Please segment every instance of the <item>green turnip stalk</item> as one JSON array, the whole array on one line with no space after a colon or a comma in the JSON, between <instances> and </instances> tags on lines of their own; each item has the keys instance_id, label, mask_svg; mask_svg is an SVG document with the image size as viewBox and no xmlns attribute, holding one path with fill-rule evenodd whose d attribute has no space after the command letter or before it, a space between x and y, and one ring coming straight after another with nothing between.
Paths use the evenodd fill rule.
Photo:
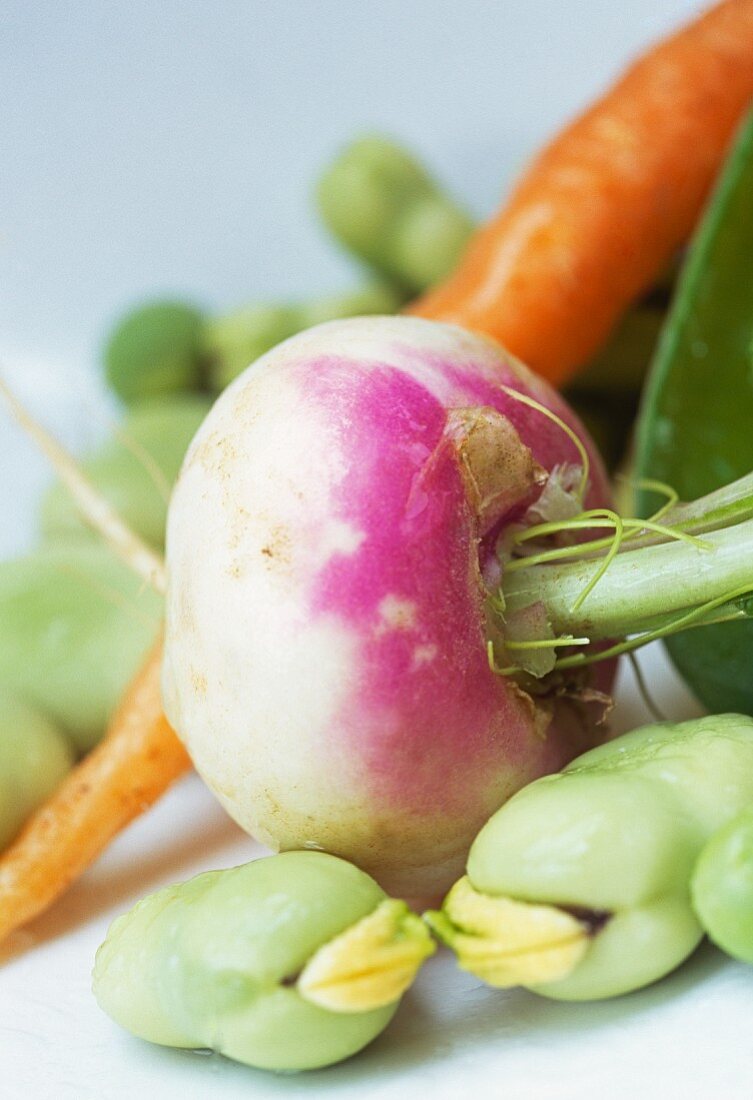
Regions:
<instances>
[{"instance_id":1,"label":"green turnip stalk","mask_svg":"<svg viewBox=\"0 0 753 1100\"><path fill-rule=\"evenodd\" d=\"M543 536L557 536L589 524L614 527L618 538L599 538L576 546L536 547L526 538L536 530L523 531L513 546L518 555L506 561L498 602L509 618L534 604L542 607L553 637L588 637L588 645L610 639L626 639L606 651L610 656L687 627L748 618L752 615L747 598L753 590L753 473L693 503L673 505L662 513L662 523L625 519L600 521L596 515L538 526ZM557 660L555 667L561 670L605 658L603 647L596 652L571 653Z\"/></svg>"}]
</instances>

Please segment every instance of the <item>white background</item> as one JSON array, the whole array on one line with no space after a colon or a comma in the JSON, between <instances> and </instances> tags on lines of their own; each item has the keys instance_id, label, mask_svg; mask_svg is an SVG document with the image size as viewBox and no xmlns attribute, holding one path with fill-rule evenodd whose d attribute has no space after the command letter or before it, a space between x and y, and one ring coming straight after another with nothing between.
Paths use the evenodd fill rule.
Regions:
<instances>
[{"instance_id":1,"label":"white background","mask_svg":"<svg viewBox=\"0 0 753 1100\"><path fill-rule=\"evenodd\" d=\"M478 217L492 210L524 157L605 84L637 49L699 7L691 0L452 0L214 0L0 1L0 363L21 394L62 437L78 448L105 432L113 411L103 396L97 372L100 341L113 317L135 300L162 293L186 295L213 308L348 289L357 274L329 243L312 214L312 183L338 146L364 130L384 130L409 143ZM364 1055L341 1067L304 1078L278 1079L210 1058L155 1049L124 1036L97 1010L87 988L92 955L112 915L158 884L247 857L254 849L218 811L197 781L191 781L135 826L51 914L11 944L0 977L0 1095L67 1098L334 1095L387 1098L422 1089L442 1098L463 1095L547 1098L620 1097L749 1098L753 1093L753 976L707 948L673 978L640 994L598 1006L558 1006L523 992L496 995L457 973L447 957L427 967L389 1032ZM42 461L0 414L0 556L18 552L34 533L34 498L47 475ZM693 707L656 654L648 663L655 689L673 717L692 713ZM624 677L616 720L623 729L646 717L628 677Z\"/></svg>"}]
</instances>

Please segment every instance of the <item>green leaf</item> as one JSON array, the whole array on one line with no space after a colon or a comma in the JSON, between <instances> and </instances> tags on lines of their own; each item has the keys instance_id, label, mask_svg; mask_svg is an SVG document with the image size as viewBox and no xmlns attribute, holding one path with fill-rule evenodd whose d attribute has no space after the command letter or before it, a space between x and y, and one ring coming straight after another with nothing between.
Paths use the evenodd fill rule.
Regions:
<instances>
[{"instance_id":1,"label":"green leaf","mask_svg":"<svg viewBox=\"0 0 753 1100\"><path fill-rule=\"evenodd\" d=\"M683 500L693 500L753 470L753 374L749 355L753 336L753 114L743 126L694 241L648 379L639 420L637 448L637 475L658 479L673 486ZM732 709L753 714L753 622L740 622L709 627L673 637L667 644L676 666L700 700L711 709ZM644 492L641 502L641 514L650 513L653 502Z\"/></svg>"}]
</instances>

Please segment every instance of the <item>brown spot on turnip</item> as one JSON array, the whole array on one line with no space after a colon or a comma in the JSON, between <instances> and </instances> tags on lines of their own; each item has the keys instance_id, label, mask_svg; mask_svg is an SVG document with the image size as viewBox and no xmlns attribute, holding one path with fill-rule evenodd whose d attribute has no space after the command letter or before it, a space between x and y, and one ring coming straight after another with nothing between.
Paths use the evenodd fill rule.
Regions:
<instances>
[{"instance_id":1,"label":"brown spot on turnip","mask_svg":"<svg viewBox=\"0 0 753 1100\"><path fill-rule=\"evenodd\" d=\"M180 628L181 632L187 636L193 634L195 630L195 624L193 612L190 602L185 598L185 594L179 589L176 600L176 615Z\"/></svg>"},{"instance_id":2,"label":"brown spot on turnip","mask_svg":"<svg viewBox=\"0 0 753 1100\"><path fill-rule=\"evenodd\" d=\"M191 673L191 681L194 692L198 695L202 696L206 694L207 688L207 680L206 676L195 669L192 668Z\"/></svg>"},{"instance_id":3,"label":"brown spot on turnip","mask_svg":"<svg viewBox=\"0 0 753 1100\"><path fill-rule=\"evenodd\" d=\"M287 527L281 523L272 527L265 543L261 548L261 554L267 563L269 568L276 568L289 566L292 561L292 537Z\"/></svg>"},{"instance_id":4,"label":"brown spot on turnip","mask_svg":"<svg viewBox=\"0 0 753 1100\"><path fill-rule=\"evenodd\" d=\"M236 505L231 513L232 517L232 525L229 532L227 541L229 550L233 551L237 550L249 526L251 518L249 511L240 505Z\"/></svg>"},{"instance_id":5,"label":"brown spot on turnip","mask_svg":"<svg viewBox=\"0 0 753 1100\"><path fill-rule=\"evenodd\" d=\"M231 475L227 467L237 460L237 450L226 435L219 431L214 431L207 436L194 451L189 454L186 470L198 462L208 474L216 473L223 479L227 479Z\"/></svg>"},{"instance_id":6,"label":"brown spot on turnip","mask_svg":"<svg viewBox=\"0 0 753 1100\"><path fill-rule=\"evenodd\" d=\"M531 451L522 441L517 431L507 418L491 407L456 408L448 414L446 434L454 447L469 503L477 519L479 534L483 536L505 515L515 506L527 500L535 489L544 484L548 473L534 459Z\"/></svg>"}]
</instances>

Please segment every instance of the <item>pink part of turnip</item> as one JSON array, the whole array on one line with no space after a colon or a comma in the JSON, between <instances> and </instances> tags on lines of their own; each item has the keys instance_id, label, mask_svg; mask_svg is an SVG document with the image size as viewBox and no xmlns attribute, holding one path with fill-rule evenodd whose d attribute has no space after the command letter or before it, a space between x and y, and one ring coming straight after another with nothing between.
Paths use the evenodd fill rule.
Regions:
<instances>
[{"instance_id":1,"label":"pink part of turnip","mask_svg":"<svg viewBox=\"0 0 753 1100\"><path fill-rule=\"evenodd\" d=\"M534 397L573 427L589 448L592 469L587 506L606 504L609 493L601 465L576 419L557 395L491 342L450 326L408 318L368 318L322 325L281 345L243 374L216 404L189 451L170 509L167 550L169 581L164 689L167 713L209 785L243 827L275 847L319 846L352 859L398 894L427 894L443 889L461 869L469 844L485 819L515 790L540 775L558 768L597 737L587 712L569 701L537 703L490 669L487 654L488 610L483 580L498 532L522 514L540 492L547 470L579 461L578 450L559 425L514 399L501 385Z\"/></svg>"}]
</instances>

